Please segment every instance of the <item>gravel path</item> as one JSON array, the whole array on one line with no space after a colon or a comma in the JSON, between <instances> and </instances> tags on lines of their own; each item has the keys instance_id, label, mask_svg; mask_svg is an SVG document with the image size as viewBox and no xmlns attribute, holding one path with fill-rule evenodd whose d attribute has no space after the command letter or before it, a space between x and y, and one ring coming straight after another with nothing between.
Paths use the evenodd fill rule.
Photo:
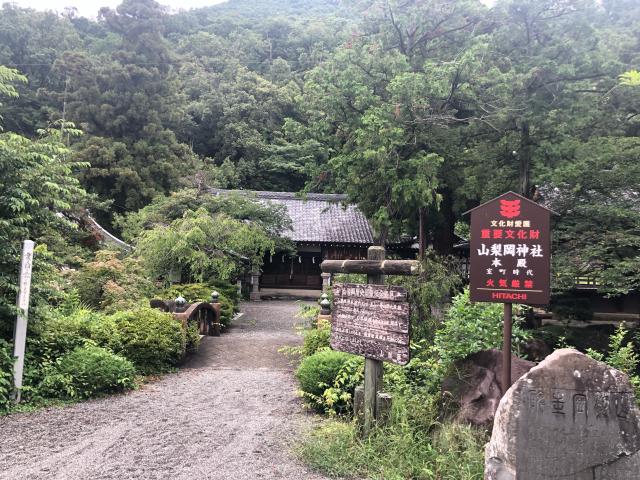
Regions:
<instances>
[{"instance_id":1,"label":"gravel path","mask_svg":"<svg viewBox=\"0 0 640 480\"><path fill-rule=\"evenodd\" d=\"M280 346L301 342L293 330L297 303L280 301L243 304L244 315L223 337L209 337L204 339L199 353L178 373L169 375L134 392L86 402L63 408L52 408L32 413L0 417L0 479L186 479L318 479L325 478L307 471L290 452L293 440L313 421L304 412L295 394L296 384L287 358L277 352Z\"/></svg>"}]
</instances>

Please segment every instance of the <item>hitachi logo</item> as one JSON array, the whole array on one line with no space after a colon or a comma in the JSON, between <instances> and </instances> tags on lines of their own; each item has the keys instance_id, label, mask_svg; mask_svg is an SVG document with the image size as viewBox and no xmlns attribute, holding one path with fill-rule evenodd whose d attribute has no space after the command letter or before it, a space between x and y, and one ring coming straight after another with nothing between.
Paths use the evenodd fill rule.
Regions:
<instances>
[{"instance_id":1,"label":"hitachi logo","mask_svg":"<svg viewBox=\"0 0 640 480\"><path fill-rule=\"evenodd\" d=\"M497 292L492 292L491 297L492 299L501 300L527 300L527 293L519 293Z\"/></svg>"}]
</instances>

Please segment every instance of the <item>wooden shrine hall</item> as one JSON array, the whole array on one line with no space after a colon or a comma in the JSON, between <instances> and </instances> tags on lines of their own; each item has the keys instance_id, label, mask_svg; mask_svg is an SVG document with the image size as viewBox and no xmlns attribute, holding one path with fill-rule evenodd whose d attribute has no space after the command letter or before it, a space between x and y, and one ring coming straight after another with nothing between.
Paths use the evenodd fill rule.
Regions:
<instances>
[{"instance_id":1,"label":"wooden shrine hall","mask_svg":"<svg viewBox=\"0 0 640 480\"><path fill-rule=\"evenodd\" d=\"M321 290L323 283L320 266L323 260L332 259L366 259L368 247L374 245L374 234L371 226L361 211L355 205L345 205L347 195L310 193L303 198L292 192L247 191L209 189L212 194L243 193L253 196L261 202L284 206L292 224L293 229L283 232L283 236L293 241L296 248L295 254L281 253L266 256L259 276L252 281L259 281L258 290L286 289L301 290ZM414 241L408 238L407 242L393 244L393 248L414 258L411 245ZM253 288L255 293L256 287L254 283Z\"/></svg>"}]
</instances>

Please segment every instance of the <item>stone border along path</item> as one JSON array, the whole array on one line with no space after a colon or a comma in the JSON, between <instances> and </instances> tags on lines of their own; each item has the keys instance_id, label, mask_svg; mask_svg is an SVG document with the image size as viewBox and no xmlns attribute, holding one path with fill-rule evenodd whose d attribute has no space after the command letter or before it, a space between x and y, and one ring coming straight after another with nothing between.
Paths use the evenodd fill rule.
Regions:
<instances>
[{"instance_id":1,"label":"stone border along path","mask_svg":"<svg viewBox=\"0 0 640 480\"><path fill-rule=\"evenodd\" d=\"M204 337L200 350L178 373L168 375L133 392L84 402L63 408L51 408L31 413L0 417L0 479L65 479L231 479L305 479L313 480L326 478L309 471L297 460L291 450L302 431L309 428L314 419L305 413L295 392L297 387L288 358L276 351L282 346L296 344L302 340L293 332L298 302L275 301L242 304L243 315L223 337Z\"/></svg>"}]
</instances>

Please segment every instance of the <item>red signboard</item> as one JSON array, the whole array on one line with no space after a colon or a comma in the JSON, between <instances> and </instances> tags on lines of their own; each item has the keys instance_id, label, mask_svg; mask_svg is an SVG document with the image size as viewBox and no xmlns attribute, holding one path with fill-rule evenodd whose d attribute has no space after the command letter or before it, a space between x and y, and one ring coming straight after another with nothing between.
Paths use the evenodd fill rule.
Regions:
<instances>
[{"instance_id":1,"label":"red signboard","mask_svg":"<svg viewBox=\"0 0 640 480\"><path fill-rule=\"evenodd\" d=\"M472 301L545 305L549 303L550 291L550 256L551 252L550 225L550 210L513 192L508 192L471 210L470 253L470 292Z\"/></svg>"}]
</instances>

